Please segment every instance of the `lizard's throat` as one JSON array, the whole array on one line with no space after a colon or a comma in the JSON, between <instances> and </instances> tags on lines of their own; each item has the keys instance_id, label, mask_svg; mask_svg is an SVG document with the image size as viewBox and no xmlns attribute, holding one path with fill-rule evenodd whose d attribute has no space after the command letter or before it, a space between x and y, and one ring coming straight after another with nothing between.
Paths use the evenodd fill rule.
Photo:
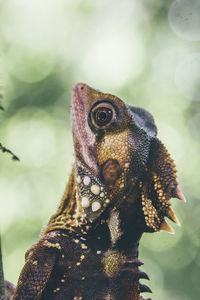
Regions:
<instances>
[{"instance_id":1,"label":"lizard's throat","mask_svg":"<svg viewBox=\"0 0 200 300\"><path fill-rule=\"evenodd\" d=\"M81 199L79 195L78 186L76 180L77 176L76 176L74 168L73 168L63 196L59 206L56 213L51 217L47 226L43 232L43 235L50 231L57 230L64 230L85 234L88 229L90 224L87 219L81 204Z\"/></svg>"},{"instance_id":2,"label":"lizard's throat","mask_svg":"<svg viewBox=\"0 0 200 300\"><path fill-rule=\"evenodd\" d=\"M80 233L81 234L87 234L91 226L100 216L106 209L111 203L113 199L111 193L107 188L103 187L101 183L98 178L94 178L93 174L89 170L84 168L79 162L73 169L71 174L64 194L59 207L57 211L51 218L44 232L45 233L50 231L62 229Z\"/></svg>"},{"instance_id":3,"label":"lizard's throat","mask_svg":"<svg viewBox=\"0 0 200 300\"><path fill-rule=\"evenodd\" d=\"M87 234L94 222L101 218L105 215L109 213L113 206L124 208L132 207L135 198L129 199L133 194L127 193L128 198L126 199L120 195L114 195L112 190L103 185L97 177L94 177L90 170L85 168L79 161L73 168L64 194L58 209L56 213L51 217L49 222L43 233L43 234L54 230L66 230L83 234Z\"/></svg>"}]
</instances>

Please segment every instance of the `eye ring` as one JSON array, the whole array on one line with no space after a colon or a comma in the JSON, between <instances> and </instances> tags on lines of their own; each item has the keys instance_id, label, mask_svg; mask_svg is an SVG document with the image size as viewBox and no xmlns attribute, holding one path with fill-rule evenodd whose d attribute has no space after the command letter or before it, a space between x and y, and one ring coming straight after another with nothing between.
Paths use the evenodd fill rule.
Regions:
<instances>
[{"instance_id":1,"label":"eye ring","mask_svg":"<svg viewBox=\"0 0 200 300\"><path fill-rule=\"evenodd\" d=\"M92 108L90 114L91 121L93 125L94 126L100 129L103 129L109 126L114 121L116 117L116 113L114 108L110 103L106 102L103 102L99 103Z\"/></svg>"}]
</instances>

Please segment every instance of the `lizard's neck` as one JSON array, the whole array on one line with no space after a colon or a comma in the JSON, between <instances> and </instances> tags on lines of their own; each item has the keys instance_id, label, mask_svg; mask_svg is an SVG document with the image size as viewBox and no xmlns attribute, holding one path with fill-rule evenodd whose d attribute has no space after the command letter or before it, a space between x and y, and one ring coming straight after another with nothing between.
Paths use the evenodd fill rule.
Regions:
<instances>
[{"instance_id":1,"label":"lizard's neck","mask_svg":"<svg viewBox=\"0 0 200 300\"><path fill-rule=\"evenodd\" d=\"M139 241L144 230L144 221L141 208L141 201L138 201L140 196L138 188L135 188L128 193L132 196L128 196L126 201L124 195L123 199L124 201L115 208L111 209L105 209L105 213L100 216L99 220L93 222L89 221L83 208L81 198L78 191L77 182L77 175L74 168L73 168L66 187L65 192L56 213L51 217L48 224L42 234L55 230L67 230L81 235L85 235L98 226L105 222L106 222L108 229L109 227L111 247L117 246L121 249L135 248L135 246Z\"/></svg>"},{"instance_id":2,"label":"lizard's neck","mask_svg":"<svg viewBox=\"0 0 200 300\"><path fill-rule=\"evenodd\" d=\"M73 168L66 187L64 194L62 198L59 206L55 214L50 218L49 222L46 227L42 233L42 236L51 231L58 230L66 230L70 232L73 232L81 234L86 234L86 231L89 227L89 223L88 225L86 220L84 212L80 203L80 199L78 198L77 187L75 177L75 172L74 168Z\"/></svg>"}]
</instances>

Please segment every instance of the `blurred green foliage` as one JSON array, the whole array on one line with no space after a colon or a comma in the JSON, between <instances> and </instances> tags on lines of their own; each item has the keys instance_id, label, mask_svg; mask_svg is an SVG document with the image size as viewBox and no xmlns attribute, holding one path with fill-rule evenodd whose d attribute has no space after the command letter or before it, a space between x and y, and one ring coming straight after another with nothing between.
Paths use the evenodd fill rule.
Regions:
<instances>
[{"instance_id":1,"label":"blurred green foliage","mask_svg":"<svg viewBox=\"0 0 200 300\"><path fill-rule=\"evenodd\" d=\"M159 137L166 145L177 165L179 182L188 200L186 205L175 199L171 200L182 225L182 228L175 228L177 234L173 236L164 232L157 234L145 234L141 241L140 255L145 264L143 268L150 276L154 300L167 299L182 300L200 299L200 289L199 281L200 269L200 224L199 220L200 208L199 198L200 188L199 181L200 121L200 27L196 16L200 14L199 1L192 0L189 7L186 0L175 1L149 0L100 1L78 0L28 0L0 0L0 36L1 42L0 71L5 91L3 105L6 110L0 112L0 141L20 157L20 162L13 162L7 155L0 153L0 195L1 201L0 218L4 259L5 277L15 283L24 262L24 253L37 239L42 228L56 209L63 192L73 161L73 150L70 120L70 98L73 85L79 81L85 82L94 87L117 95L129 103L146 108L154 115L159 131Z\"/></svg>"}]
</instances>

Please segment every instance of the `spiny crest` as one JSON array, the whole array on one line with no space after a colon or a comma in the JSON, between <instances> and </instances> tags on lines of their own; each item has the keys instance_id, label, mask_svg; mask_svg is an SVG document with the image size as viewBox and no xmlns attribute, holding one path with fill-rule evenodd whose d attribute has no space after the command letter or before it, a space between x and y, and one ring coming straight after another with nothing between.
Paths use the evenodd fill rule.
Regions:
<instances>
[{"instance_id":1,"label":"spiny crest","mask_svg":"<svg viewBox=\"0 0 200 300\"><path fill-rule=\"evenodd\" d=\"M170 198L175 197L181 200L185 201L185 200L178 186L178 182L176 180L176 169L175 164L164 145L156 138L152 140L150 153L149 157L150 157L147 170L147 180L142 186L141 196L142 200L142 208L144 213L146 226L151 230L156 231L165 230L171 233L174 233L174 231L164 218L167 217L178 225L180 225L179 221L174 212L171 206Z\"/></svg>"}]
</instances>

